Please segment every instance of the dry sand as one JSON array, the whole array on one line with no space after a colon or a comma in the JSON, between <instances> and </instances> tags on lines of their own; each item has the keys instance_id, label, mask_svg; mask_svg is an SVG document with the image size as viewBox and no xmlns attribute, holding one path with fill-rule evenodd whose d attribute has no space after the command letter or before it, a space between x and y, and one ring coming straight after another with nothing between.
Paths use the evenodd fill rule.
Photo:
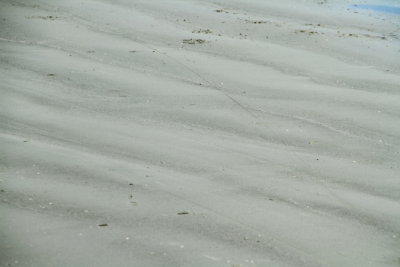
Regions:
<instances>
[{"instance_id":1,"label":"dry sand","mask_svg":"<svg viewBox=\"0 0 400 267\"><path fill-rule=\"evenodd\" d=\"M348 8L349 1L173 0L168 1L130 0L35 0L1 0L0 8L0 266L364 266L400 266L400 44L399 17Z\"/></svg>"}]
</instances>

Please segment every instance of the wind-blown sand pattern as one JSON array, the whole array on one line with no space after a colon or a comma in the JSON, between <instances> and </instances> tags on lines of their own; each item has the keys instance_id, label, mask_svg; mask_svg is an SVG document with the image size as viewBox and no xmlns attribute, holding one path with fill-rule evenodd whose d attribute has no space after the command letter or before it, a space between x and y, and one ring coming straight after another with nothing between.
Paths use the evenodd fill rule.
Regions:
<instances>
[{"instance_id":1,"label":"wind-blown sand pattern","mask_svg":"<svg viewBox=\"0 0 400 267\"><path fill-rule=\"evenodd\" d=\"M67 0L2 0L0 7L0 266L349 266L400 266L400 41L400 17L349 8L344 1L178 0L162 1L134 0Z\"/></svg>"}]
</instances>

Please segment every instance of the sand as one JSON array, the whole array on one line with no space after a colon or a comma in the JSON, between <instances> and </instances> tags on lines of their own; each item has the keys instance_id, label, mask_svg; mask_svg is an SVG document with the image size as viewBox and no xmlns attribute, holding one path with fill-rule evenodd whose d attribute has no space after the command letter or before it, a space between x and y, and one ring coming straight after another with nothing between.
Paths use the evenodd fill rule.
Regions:
<instances>
[{"instance_id":1,"label":"sand","mask_svg":"<svg viewBox=\"0 0 400 267\"><path fill-rule=\"evenodd\" d=\"M400 266L400 23L399 16L351 8L350 1L173 0L167 1L129 0L35 0L2 0L0 7L0 266L352 266Z\"/></svg>"}]
</instances>

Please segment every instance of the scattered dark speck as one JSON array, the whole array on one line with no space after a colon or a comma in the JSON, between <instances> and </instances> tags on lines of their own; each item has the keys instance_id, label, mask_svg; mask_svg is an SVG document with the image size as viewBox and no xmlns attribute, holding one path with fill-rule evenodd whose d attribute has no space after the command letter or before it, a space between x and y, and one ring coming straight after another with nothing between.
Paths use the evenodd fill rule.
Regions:
<instances>
[{"instance_id":1,"label":"scattered dark speck","mask_svg":"<svg viewBox=\"0 0 400 267\"><path fill-rule=\"evenodd\" d=\"M179 212L176 214L181 215L187 215L190 213L186 211L182 211L184 212Z\"/></svg>"},{"instance_id":2,"label":"scattered dark speck","mask_svg":"<svg viewBox=\"0 0 400 267\"><path fill-rule=\"evenodd\" d=\"M185 39L184 38L183 43L195 45L193 44L202 44L206 42L206 40L200 39Z\"/></svg>"},{"instance_id":3,"label":"scattered dark speck","mask_svg":"<svg viewBox=\"0 0 400 267\"><path fill-rule=\"evenodd\" d=\"M102 224L97 225L100 227L107 227L109 225L106 223Z\"/></svg>"}]
</instances>

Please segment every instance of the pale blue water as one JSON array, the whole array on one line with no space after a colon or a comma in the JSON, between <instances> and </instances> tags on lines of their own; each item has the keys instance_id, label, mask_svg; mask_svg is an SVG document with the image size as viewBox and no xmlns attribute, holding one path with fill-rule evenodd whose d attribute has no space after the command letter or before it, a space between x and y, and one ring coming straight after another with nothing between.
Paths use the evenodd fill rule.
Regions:
<instances>
[{"instance_id":1,"label":"pale blue water","mask_svg":"<svg viewBox=\"0 0 400 267\"><path fill-rule=\"evenodd\" d=\"M375 5L365 4L362 4L358 5L354 5L352 6L353 8L362 9L372 10L373 11L387 13L393 14L400 15L400 6L384 5Z\"/></svg>"}]
</instances>

